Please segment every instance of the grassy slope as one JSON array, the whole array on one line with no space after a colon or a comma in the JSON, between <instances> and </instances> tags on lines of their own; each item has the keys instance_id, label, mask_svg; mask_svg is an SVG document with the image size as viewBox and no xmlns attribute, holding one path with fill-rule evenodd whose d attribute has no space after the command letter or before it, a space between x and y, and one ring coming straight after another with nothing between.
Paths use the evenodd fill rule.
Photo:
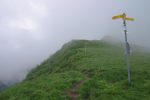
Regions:
<instances>
[{"instance_id":1,"label":"grassy slope","mask_svg":"<svg viewBox=\"0 0 150 100\"><path fill-rule=\"evenodd\" d=\"M76 84L86 79L84 78L87 77L89 78L82 85L78 91L79 95L78 99L81 100L139 100L150 100L150 61L149 63L150 58L150 54L143 53L135 51L134 50L130 58L131 66L131 80L132 82L130 86L127 81L127 71L126 66L124 62L123 50L121 47L112 45L101 41L85 41L82 40L78 41L73 41L63 46L61 50L57 52L49 59L44 62L30 73L25 81L15 86L8 89L0 94L0 100L69 100L69 97L66 92ZM85 48L86 45L86 50Z\"/></svg>"}]
</instances>

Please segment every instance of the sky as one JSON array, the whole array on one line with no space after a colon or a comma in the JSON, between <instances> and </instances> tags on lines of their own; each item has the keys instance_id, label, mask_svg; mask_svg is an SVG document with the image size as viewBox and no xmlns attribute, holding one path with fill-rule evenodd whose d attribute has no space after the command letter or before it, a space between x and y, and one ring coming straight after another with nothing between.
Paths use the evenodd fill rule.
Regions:
<instances>
[{"instance_id":1,"label":"sky","mask_svg":"<svg viewBox=\"0 0 150 100\"><path fill-rule=\"evenodd\" d=\"M116 21L112 20L112 16L126 12L127 16L135 18L135 22L127 22L128 26L128 38L130 43L132 43L144 46L149 47L150 41L150 27L150 11L149 13L150 5L149 7L150 1L148 0L113 0L0 0L0 81L3 81L4 83L13 82L18 82L22 81L30 70L61 48L63 44L74 39L87 39L92 40L97 39L101 39L105 36L110 35L121 39L122 40L124 39L123 28L121 19L117 20Z\"/></svg>"}]
</instances>

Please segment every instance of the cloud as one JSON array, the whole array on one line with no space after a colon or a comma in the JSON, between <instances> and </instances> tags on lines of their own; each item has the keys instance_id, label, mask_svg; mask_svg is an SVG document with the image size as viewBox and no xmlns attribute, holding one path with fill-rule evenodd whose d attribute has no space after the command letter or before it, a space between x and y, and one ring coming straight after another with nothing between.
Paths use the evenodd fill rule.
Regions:
<instances>
[{"instance_id":1,"label":"cloud","mask_svg":"<svg viewBox=\"0 0 150 100\"><path fill-rule=\"evenodd\" d=\"M5 0L2 2L1 0L1 8L4 9L0 11L3 15L0 16L0 43L1 50L0 51L1 58L0 67L0 80L7 82L10 81L15 81L13 80L19 81L23 79L29 70L30 69L36 66L36 64L40 63L45 57L46 56L41 53L45 51L42 48L43 43L42 41L44 37L42 33L41 25L40 25L42 20L47 16L47 6L43 3L41 1L27 0L26 1L22 0Z\"/></svg>"},{"instance_id":2,"label":"cloud","mask_svg":"<svg viewBox=\"0 0 150 100\"><path fill-rule=\"evenodd\" d=\"M37 23L31 19L27 18L22 18L24 19L14 20L9 23L10 28L19 29L31 31L34 31L38 29Z\"/></svg>"}]
</instances>

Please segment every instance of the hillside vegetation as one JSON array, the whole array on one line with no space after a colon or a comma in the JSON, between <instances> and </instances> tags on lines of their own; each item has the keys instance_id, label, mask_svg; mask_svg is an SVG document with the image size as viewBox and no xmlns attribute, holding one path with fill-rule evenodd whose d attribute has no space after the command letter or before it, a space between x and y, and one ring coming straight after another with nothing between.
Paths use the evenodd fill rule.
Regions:
<instances>
[{"instance_id":1,"label":"hillside vegetation","mask_svg":"<svg viewBox=\"0 0 150 100\"><path fill-rule=\"evenodd\" d=\"M134 50L130 56L131 70L131 84L128 84L127 75L127 68L124 59L125 59L123 45L119 44L119 45L110 44L106 42L101 41L97 41L75 40L77 41L72 41L64 45L61 50L57 51L55 54L31 71L27 77L23 82L16 85L0 93L0 100L150 100L150 54L141 52Z\"/></svg>"}]
</instances>

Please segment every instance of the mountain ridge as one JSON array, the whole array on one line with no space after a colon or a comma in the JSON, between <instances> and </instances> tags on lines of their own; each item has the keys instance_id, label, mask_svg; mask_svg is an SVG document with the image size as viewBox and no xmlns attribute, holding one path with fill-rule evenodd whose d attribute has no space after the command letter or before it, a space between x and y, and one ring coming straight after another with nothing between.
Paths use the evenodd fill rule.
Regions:
<instances>
[{"instance_id":1,"label":"mountain ridge","mask_svg":"<svg viewBox=\"0 0 150 100\"><path fill-rule=\"evenodd\" d=\"M135 51L130 55L131 69L131 83L129 86L127 79L127 70L126 65L124 59L124 52L123 45L119 44L115 45L104 41L96 40L91 41L87 40L73 40L65 45L53 55L38 66L30 72L25 80L19 84L15 86L11 87L0 93L0 99L3 100L62 100L103 100L110 100L110 98L113 100L119 99L120 100L146 100L150 98L149 94L150 90L150 73L149 69L150 64L149 60L150 58L150 54L141 52ZM69 94L73 89L75 93L75 97L73 98ZM87 77L85 80L85 76ZM69 93L66 91L70 91Z\"/></svg>"}]
</instances>

